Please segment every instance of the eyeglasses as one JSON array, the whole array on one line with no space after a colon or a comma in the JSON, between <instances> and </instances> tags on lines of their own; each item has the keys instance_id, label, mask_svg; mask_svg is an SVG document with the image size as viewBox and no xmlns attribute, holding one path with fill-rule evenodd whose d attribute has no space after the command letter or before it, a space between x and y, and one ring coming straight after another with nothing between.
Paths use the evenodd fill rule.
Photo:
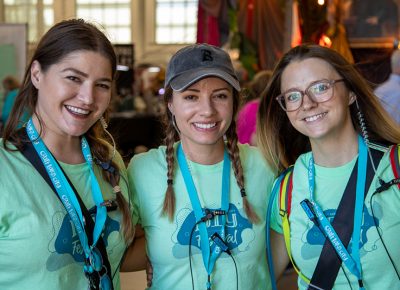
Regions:
<instances>
[{"instance_id":1,"label":"eyeglasses","mask_svg":"<svg viewBox=\"0 0 400 290\"><path fill-rule=\"evenodd\" d=\"M277 96L276 99L284 111L289 112L295 111L300 108L303 102L303 98L305 94L313 101L317 103L325 102L331 99L333 95L333 86L335 83L344 81L342 78L337 80L322 80L316 81L312 83L303 91L296 89L291 89Z\"/></svg>"}]
</instances>

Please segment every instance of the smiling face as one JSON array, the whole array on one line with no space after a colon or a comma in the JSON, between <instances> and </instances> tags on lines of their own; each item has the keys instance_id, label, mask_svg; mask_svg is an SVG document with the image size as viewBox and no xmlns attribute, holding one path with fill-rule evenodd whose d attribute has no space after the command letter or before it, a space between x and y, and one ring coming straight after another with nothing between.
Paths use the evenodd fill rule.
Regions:
<instances>
[{"instance_id":1,"label":"smiling face","mask_svg":"<svg viewBox=\"0 0 400 290\"><path fill-rule=\"evenodd\" d=\"M350 93L343 82L338 82L333 85L333 94L332 98L325 102L317 103L313 101L305 93L301 107L295 111L286 113L291 123L296 130L310 138L311 143L317 140L329 140L329 138L339 138L351 132L355 132L351 120L349 106L355 99ZM294 61L287 66L282 73L281 84L281 92L285 92L291 89L295 89L305 91L311 83L321 80L337 80L342 78L328 62L318 58L309 58L304 60Z\"/></svg>"},{"instance_id":2,"label":"smiling face","mask_svg":"<svg viewBox=\"0 0 400 290\"><path fill-rule=\"evenodd\" d=\"M45 71L42 70L40 65L36 60L31 67L31 78L33 85L38 89L38 98L35 110L36 113L42 121L44 134L60 137L78 137L86 133L89 129L102 115L108 106L111 97L112 70L110 61L101 54L96 52L88 51L76 51L71 53L58 62L51 66Z\"/></svg>"},{"instance_id":3,"label":"smiling face","mask_svg":"<svg viewBox=\"0 0 400 290\"><path fill-rule=\"evenodd\" d=\"M169 109L174 116L180 132L180 138L184 149L190 152L200 151L202 147L224 149L223 136L231 124L233 112L233 89L228 83L221 79L216 77L208 77L197 82L185 90L181 92L174 91L172 98L168 105Z\"/></svg>"}]
</instances>

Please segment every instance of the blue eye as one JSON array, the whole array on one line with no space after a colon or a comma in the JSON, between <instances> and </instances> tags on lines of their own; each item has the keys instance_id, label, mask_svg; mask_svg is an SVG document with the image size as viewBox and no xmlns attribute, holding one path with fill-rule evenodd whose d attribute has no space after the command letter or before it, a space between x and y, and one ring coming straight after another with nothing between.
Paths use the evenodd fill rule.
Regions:
<instances>
[{"instance_id":1,"label":"blue eye","mask_svg":"<svg viewBox=\"0 0 400 290\"><path fill-rule=\"evenodd\" d=\"M331 87L329 83L327 82L320 82L322 83L318 83L310 87L310 92L312 92L314 94L322 94L327 92L330 88Z\"/></svg>"},{"instance_id":2,"label":"blue eye","mask_svg":"<svg viewBox=\"0 0 400 290\"><path fill-rule=\"evenodd\" d=\"M294 92L289 92L285 94L285 101L287 102L291 102L291 103L300 101L302 96L302 94L301 93L297 91L292 91Z\"/></svg>"}]
</instances>

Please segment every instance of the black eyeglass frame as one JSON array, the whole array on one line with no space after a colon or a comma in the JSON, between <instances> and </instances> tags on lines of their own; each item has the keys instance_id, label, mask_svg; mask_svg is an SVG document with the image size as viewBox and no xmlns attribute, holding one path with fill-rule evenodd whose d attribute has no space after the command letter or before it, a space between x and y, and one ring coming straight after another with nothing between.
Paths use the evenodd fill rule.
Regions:
<instances>
[{"instance_id":1,"label":"black eyeglass frame","mask_svg":"<svg viewBox=\"0 0 400 290\"><path fill-rule=\"evenodd\" d=\"M282 109L286 112L292 112L297 110L302 106L305 93L312 101L313 101L317 103L322 103L330 100L333 96L334 95L333 90L333 85L338 82L342 82L345 80L343 79L331 80L323 79L322 80L318 80L313 82L303 91L295 88L291 89L288 90L283 93L282 93L275 98L276 100L279 104ZM309 90L315 85L319 83L326 83L330 85L332 89L332 94L327 100L321 101L315 99L313 94L311 93L310 95ZM301 95L301 100L298 107L296 109L288 110L285 107L285 99L284 95L290 92L299 92Z\"/></svg>"}]
</instances>

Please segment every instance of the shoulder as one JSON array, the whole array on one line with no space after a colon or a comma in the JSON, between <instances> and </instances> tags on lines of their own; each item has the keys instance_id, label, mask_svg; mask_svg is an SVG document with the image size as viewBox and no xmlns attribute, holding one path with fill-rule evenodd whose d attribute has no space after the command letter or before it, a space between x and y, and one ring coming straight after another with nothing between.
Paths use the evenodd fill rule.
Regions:
<instances>
[{"instance_id":1,"label":"shoulder","mask_svg":"<svg viewBox=\"0 0 400 290\"><path fill-rule=\"evenodd\" d=\"M10 174L20 175L27 173L26 166L31 167L30 162L16 149L14 145L8 143L8 149L4 148L3 139L0 138L0 162L1 166L0 175L10 176Z\"/></svg>"},{"instance_id":2,"label":"shoulder","mask_svg":"<svg viewBox=\"0 0 400 290\"><path fill-rule=\"evenodd\" d=\"M242 162L246 162L250 161L254 162L258 160L259 158L263 159L263 158L260 151L257 147L249 145L250 144L244 144L238 143L239 153L240 151L240 157Z\"/></svg>"},{"instance_id":3,"label":"shoulder","mask_svg":"<svg viewBox=\"0 0 400 290\"><path fill-rule=\"evenodd\" d=\"M155 149L152 149L147 152L135 155L130 161L129 165L128 166L128 172L130 172L138 168L141 168L146 170L157 167L157 166L166 167L166 146L161 146Z\"/></svg>"},{"instance_id":4,"label":"shoulder","mask_svg":"<svg viewBox=\"0 0 400 290\"><path fill-rule=\"evenodd\" d=\"M273 174L272 170L268 165L266 161L258 148L250 145L248 144L238 144L238 146L240 154L240 159L244 170L251 170L254 172L258 170L262 171L264 173L268 172L268 174Z\"/></svg>"},{"instance_id":5,"label":"shoulder","mask_svg":"<svg viewBox=\"0 0 400 290\"><path fill-rule=\"evenodd\" d=\"M383 146L375 144L370 144L370 147L382 153L383 153L382 159L380 161L379 165L377 169L379 175L380 174L388 172L391 176L393 174L393 170L400 170L400 144L393 145L386 147L388 146Z\"/></svg>"},{"instance_id":6,"label":"shoulder","mask_svg":"<svg viewBox=\"0 0 400 290\"><path fill-rule=\"evenodd\" d=\"M3 138L0 138L0 157L1 163L2 165L4 161L11 159L17 158L22 156L20 153L12 143L7 143L7 149L4 147Z\"/></svg>"},{"instance_id":7,"label":"shoulder","mask_svg":"<svg viewBox=\"0 0 400 290\"><path fill-rule=\"evenodd\" d=\"M301 154L297 159L294 165L295 169L297 167L308 167L309 160L310 160L312 156L312 151Z\"/></svg>"}]
</instances>

